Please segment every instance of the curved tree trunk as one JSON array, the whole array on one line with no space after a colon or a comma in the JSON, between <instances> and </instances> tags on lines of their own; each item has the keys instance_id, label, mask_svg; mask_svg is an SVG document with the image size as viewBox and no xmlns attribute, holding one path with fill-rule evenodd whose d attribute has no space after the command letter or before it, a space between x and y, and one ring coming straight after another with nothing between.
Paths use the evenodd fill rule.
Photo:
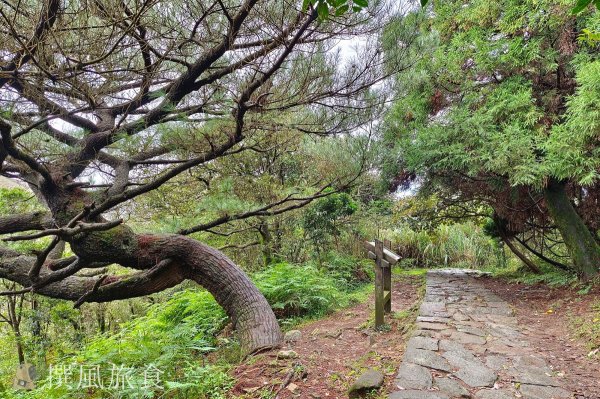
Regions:
<instances>
[{"instance_id":1,"label":"curved tree trunk","mask_svg":"<svg viewBox=\"0 0 600 399\"><path fill-rule=\"evenodd\" d=\"M532 272L538 274L541 272L538 266L524 254L520 251L511 239L512 234L507 229L508 224L506 219L502 219L496 212L494 212L493 219L497 230L497 234L500 239L506 244L513 254L517 256Z\"/></svg>"},{"instance_id":2,"label":"curved tree trunk","mask_svg":"<svg viewBox=\"0 0 600 399\"><path fill-rule=\"evenodd\" d=\"M572 258L575 267L578 273L585 279L590 279L598 274L600 265L600 247L573 207L570 200L567 195L565 189L566 182L558 182L551 178L544 192L544 196L547 207L563 239Z\"/></svg>"},{"instance_id":3,"label":"curved tree trunk","mask_svg":"<svg viewBox=\"0 0 600 399\"><path fill-rule=\"evenodd\" d=\"M283 338L280 328L270 305L245 273L220 251L187 237L179 235L129 235L130 229L117 229L113 239L106 240L106 233L92 233L81 242L73 243L74 252L81 256L98 260L98 254L103 261L112 261L137 269L151 269L164 260L171 263L161 274L154 276L145 288L140 287L142 296L146 288L163 289L165 285L172 286L186 278L194 281L209 291L230 317L239 340L244 354L249 354L280 345ZM96 239L95 234L103 237L102 244ZM115 251L114 248L122 248L123 252ZM128 293L137 288L134 284ZM108 243L110 247L103 247Z\"/></svg>"},{"instance_id":4,"label":"curved tree trunk","mask_svg":"<svg viewBox=\"0 0 600 399\"><path fill-rule=\"evenodd\" d=\"M540 274L540 270L539 267L517 248L511 240L512 239L502 236L502 240L517 257L535 274Z\"/></svg>"},{"instance_id":5,"label":"curved tree trunk","mask_svg":"<svg viewBox=\"0 0 600 399\"><path fill-rule=\"evenodd\" d=\"M560 269L567 271L572 270L566 265L549 258L530 246L524 241L516 237L515 236L515 240L518 242L526 249L535 256L547 263L552 265Z\"/></svg>"},{"instance_id":6,"label":"curved tree trunk","mask_svg":"<svg viewBox=\"0 0 600 399\"><path fill-rule=\"evenodd\" d=\"M76 301L76 306L84 302L102 302L148 295L176 285L187 279L195 281L209 291L230 317L239 340L244 354L251 354L264 349L279 346L283 339L282 333L271 307L246 274L221 252L190 238L179 235L161 235L135 234L126 226L120 226L108 231L90 233L71 242L71 247L80 259L96 262L111 262L143 271L127 276L102 279L74 275L40 288L36 292L48 296ZM27 287L32 285L28 273L35 258L19 254L9 250L0 251L0 277L15 281ZM46 266L39 275L41 279L52 273Z\"/></svg>"},{"instance_id":7,"label":"curved tree trunk","mask_svg":"<svg viewBox=\"0 0 600 399\"><path fill-rule=\"evenodd\" d=\"M169 242L187 253L181 260L183 269L188 278L195 281L212 293L218 303L224 308L231 319L235 330L241 344L243 353L250 354L261 350L278 346L284 339L275 316L269 304L244 272L239 268L224 254L212 248L185 237L172 236L168 238Z\"/></svg>"}]
</instances>

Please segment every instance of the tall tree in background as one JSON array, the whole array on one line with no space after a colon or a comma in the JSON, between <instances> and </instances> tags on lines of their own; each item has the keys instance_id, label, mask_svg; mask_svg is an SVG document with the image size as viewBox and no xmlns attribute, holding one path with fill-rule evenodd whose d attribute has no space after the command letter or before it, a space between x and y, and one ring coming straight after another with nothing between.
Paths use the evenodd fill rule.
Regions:
<instances>
[{"instance_id":1,"label":"tall tree in background","mask_svg":"<svg viewBox=\"0 0 600 399\"><path fill-rule=\"evenodd\" d=\"M492 207L499 225L507 237L540 228L559 231L577 273L587 278L597 275L600 264L600 247L598 243L599 179L598 134L600 130L600 63L597 44L578 37L584 28L597 29L600 24L599 12L591 8L576 16L570 12L573 5L552 1L532 1L526 0L491 2L475 1L442 1L434 4L432 13L414 14L407 17L422 20L422 41L430 44L423 61L397 79L399 92L405 96L389 114L386 140L397 147L392 165L403 166L408 173L391 170L392 175L412 177L416 173L426 178L426 186L441 185L439 192L452 205L483 203ZM389 29L388 47L393 51L395 30Z\"/></svg>"},{"instance_id":2,"label":"tall tree in background","mask_svg":"<svg viewBox=\"0 0 600 399\"><path fill-rule=\"evenodd\" d=\"M82 303L110 301L146 295L169 288L185 280L193 280L210 291L230 317L246 354L281 343L281 331L267 302L242 271L224 254L185 235L210 229L233 220L282 213L328 194L327 187L341 188L353 180L355 171L314 188L309 195L288 195L237 214L226 214L170 235L138 233L116 216L143 195L190 175L224 158L263 148L264 129L292 131L307 134L332 135L352 131L370 118L375 96L368 95L370 86L382 79L382 53L376 43L343 66L333 49L338 38L368 37L383 24L377 4L364 14L346 14L351 3L334 2L337 9L330 10L326 3L260 0L199 2L122 0L65 2L52 0L27 2L4 2L0 15L3 25L0 35L4 47L0 69L0 174L26 182L45 207L44 211L11 215L0 218L0 234L14 234L4 240L12 242L52 237L51 243L33 256L8 247L0 247L0 277L22 284L23 290ZM86 270L114 263L137 271L131 274L88 277ZM53 259L48 255L62 242L67 242L75 256ZM355 0L355 11L366 5Z\"/></svg>"}]
</instances>

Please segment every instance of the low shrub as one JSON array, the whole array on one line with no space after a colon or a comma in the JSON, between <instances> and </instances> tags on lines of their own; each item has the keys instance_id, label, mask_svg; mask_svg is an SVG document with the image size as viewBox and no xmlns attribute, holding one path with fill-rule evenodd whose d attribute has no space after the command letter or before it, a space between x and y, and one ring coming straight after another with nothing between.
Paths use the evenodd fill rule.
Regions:
<instances>
[{"instance_id":1,"label":"low shrub","mask_svg":"<svg viewBox=\"0 0 600 399\"><path fill-rule=\"evenodd\" d=\"M254 275L254 280L258 287L270 304L279 318L297 317L322 315L334 309L342 298L338 285L334 279L315 267L308 265L295 265L287 263L278 263Z\"/></svg>"},{"instance_id":2,"label":"low shrub","mask_svg":"<svg viewBox=\"0 0 600 399\"><path fill-rule=\"evenodd\" d=\"M355 257L332 251L325 255L321 265L322 270L330 277L341 285L340 288L346 291L351 291L359 287L364 284L373 280L373 262L368 259L356 259Z\"/></svg>"},{"instance_id":3,"label":"low shrub","mask_svg":"<svg viewBox=\"0 0 600 399\"><path fill-rule=\"evenodd\" d=\"M464 224L440 225L430 231L413 229L407 225L402 225L391 231L385 232L385 236L390 238L396 245L396 249L403 259L402 265L421 267L452 267L486 269L496 268L505 261L497 241L485 235L480 227L472 223L462 223Z\"/></svg>"},{"instance_id":4,"label":"low shrub","mask_svg":"<svg viewBox=\"0 0 600 399\"><path fill-rule=\"evenodd\" d=\"M110 335L100 335L93 338L76 355L60 359L50 359L53 370L34 392L16 394L20 397L36 399L76 399L80 398L133 399L164 397L179 399L193 397L201 399L222 398L233 383L223 367L205 365L201 355L216 349L216 335L227 321L226 315L210 294L202 289L189 289L175 293L167 302L151 306L146 315L122 325L118 333ZM91 387L89 380L80 380L90 376L99 377L103 384L98 383ZM65 380L57 381L57 376L69 373L72 379L69 384ZM115 386L115 375L122 377L121 382ZM153 373L151 382L148 377L149 370Z\"/></svg>"}]
</instances>

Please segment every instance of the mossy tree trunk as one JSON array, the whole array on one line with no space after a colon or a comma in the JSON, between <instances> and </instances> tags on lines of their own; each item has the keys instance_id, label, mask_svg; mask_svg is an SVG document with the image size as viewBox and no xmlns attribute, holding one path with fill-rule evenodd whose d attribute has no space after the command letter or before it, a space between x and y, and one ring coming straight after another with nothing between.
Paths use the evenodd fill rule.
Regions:
<instances>
[{"instance_id":1,"label":"mossy tree trunk","mask_svg":"<svg viewBox=\"0 0 600 399\"><path fill-rule=\"evenodd\" d=\"M555 223L563 239L571 257L575 268L581 277L586 280L598 275L600 264L600 247L590 231L575 210L566 192L566 182L551 179L548 183L544 191L544 196L547 208Z\"/></svg>"},{"instance_id":2,"label":"mossy tree trunk","mask_svg":"<svg viewBox=\"0 0 600 399\"><path fill-rule=\"evenodd\" d=\"M272 244L273 238L267 221L261 220L258 230L260 236L261 252L262 250L263 260L264 266L268 266L275 261L274 260L272 248Z\"/></svg>"},{"instance_id":3,"label":"mossy tree trunk","mask_svg":"<svg viewBox=\"0 0 600 399\"><path fill-rule=\"evenodd\" d=\"M13 331L19 364L23 364L25 360L23 345L23 340L20 327L21 323L21 318L19 314L22 307L23 295L17 296L11 296L7 297L7 306L8 314L6 319L9 323Z\"/></svg>"},{"instance_id":4,"label":"mossy tree trunk","mask_svg":"<svg viewBox=\"0 0 600 399\"><path fill-rule=\"evenodd\" d=\"M536 274L540 274L541 272L538 266L517 248L517 246L512 242L510 238L503 236L501 238L511 251L515 255L525 264L530 271Z\"/></svg>"}]
</instances>

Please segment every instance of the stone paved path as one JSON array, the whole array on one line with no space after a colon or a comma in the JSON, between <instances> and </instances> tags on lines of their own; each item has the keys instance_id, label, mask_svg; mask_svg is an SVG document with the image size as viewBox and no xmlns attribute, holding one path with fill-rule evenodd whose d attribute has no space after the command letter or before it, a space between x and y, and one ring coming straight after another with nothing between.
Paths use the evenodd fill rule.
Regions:
<instances>
[{"instance_id":1,"label":"stone paved path","mask_svg":"<svg viewBox=\"0 0 600 399\"><path fill-rule=\"evenodd\" d=\"M425 298L420 308L416 331L408 342L404 358L395 381L396 390L390 394L389 399L449 399L453 398L506 399L512 398L535 399L571 398L571 394L560 386L560 380L544 361L528 343L525 337L520 331L510 306L480 284L470 272L461 270L437 270L428 272Z\"/></svg>"}]
</instances>

